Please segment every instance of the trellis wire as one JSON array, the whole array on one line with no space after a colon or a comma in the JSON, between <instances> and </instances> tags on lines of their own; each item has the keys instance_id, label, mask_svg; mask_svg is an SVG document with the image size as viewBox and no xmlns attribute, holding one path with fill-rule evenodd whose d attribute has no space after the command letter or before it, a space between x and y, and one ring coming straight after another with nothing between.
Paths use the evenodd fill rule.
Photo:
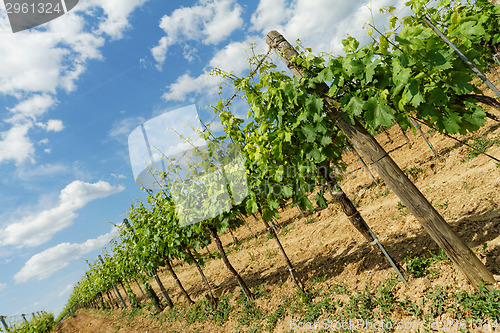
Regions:
<instances>
[{"instance_id":1,"label":"trellis wire","mask_svg":"<svg viewBox=\"0 0 500 333\"><path fill-rule=\"evenodd\" d=\"M483 154L488 157L498 162L500 162L500 159L495 158L495 157L490 155L485 152L470 145L465 142L450 135L446 133L441 133L447 137L452 139L476 151L481 154ZM408 116L412 119L433 129L437 131L437 129L432 126L429 125L418 119L413 117L414 116Z\"/></svg>"}]
</instances>

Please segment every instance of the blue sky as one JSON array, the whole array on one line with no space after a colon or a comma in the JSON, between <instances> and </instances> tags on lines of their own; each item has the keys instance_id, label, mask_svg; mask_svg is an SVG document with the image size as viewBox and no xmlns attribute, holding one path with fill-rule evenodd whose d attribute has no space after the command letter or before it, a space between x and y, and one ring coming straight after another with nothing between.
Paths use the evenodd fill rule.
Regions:
<instances>
[{"instance_id":1,"label":"blue sky","mask_svg":"<svg viewBox=\"0 0 500 333\"><path fill-rule=\"evenodd\" d=\"M248 69L246 61L252 42L257 53L266 53L265 36L269 30L279 30L291 43L298 38L315 52L342 53L341 39L348 33L357 37L366 36L362 26L372 18L369 7L373 8L375 23L381 28L386 20L377 12L379 7L396 4L396 0L351 1L335 0L259 0L246 2L235 0L176 1L154 0L80 0L79 4L69 13L39 27L15 34L11 32L3 3L0 10L0 315L15 315L43 310L58 314L66 302L74 285L87 269L85 259L93 261L114 235L112 224L121 222L126 216L131 201L143 195L134 182L128 154L127 136L139 124L162 113L194 103L201 106L217 102L216 90L220 80L207 74L215 66L242 76ZM246 114L245 106L240 106L242 114Z\"/></svg>"}]
</instances>

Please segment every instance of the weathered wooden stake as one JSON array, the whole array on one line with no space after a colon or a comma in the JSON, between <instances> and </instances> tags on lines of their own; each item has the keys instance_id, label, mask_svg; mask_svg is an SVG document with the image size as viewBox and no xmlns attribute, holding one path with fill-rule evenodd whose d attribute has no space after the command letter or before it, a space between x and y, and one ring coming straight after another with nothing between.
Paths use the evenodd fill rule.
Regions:
<instances>
[{"instance_id":1,"label":"weathered wooden stake","mask_svg":"<svg viewBox=\"0 0 500 333\"><path fill-rule=\"evenodd\" d=\"M345 121L342 116L342 107L337 101L325 96L325 110L329 116L344 133L385 182L395 193L417 219L431 237L445 252L458 269L463 273L474 286L478 286L488 283L490 289L496 282L492 274L464 242L460 238L403 172L369 132L356 120L354 125ZM294 56L299 56L299 54L278 31L271 31L267 36L266 41L269 46L274 49L278 55L297 78L302 80L304 69L296 67L289 60ZM323 91L328 91L328 85L316 85L318 95Z\"/></svg>"},{"instance_id":2,"label":"weathered wooden stake","mask_svg":"<svg viewBox=\"0 0 500 333\"><path fill-rule=\"evenodd\" d=\"M207 292L209 303L214 307L218 306L217 305L217 299L214 294L210 285L200 265L194 256L189 248L187 246L186 250L186 254L187 253L190 259L195 265L202 279L202 280L207 288L208 294Z\"/></svg>"},{"instance_id":3,"label":"weathered wooden stake","mask_svg":"<svg viewBox=\"0 0 500 333\"><path fill-rule=\"evenodd\" d=\"M153 276L167 304L171 309L174 305L165 288L163 284L159 278L157 274L157 273L156 269L153 269L152 273L154 274Z\"/></svg>"},{"instance_id":4,"label":"weathered wooden stake","mask_svg":"<svg viewBox=\"0 0 500 333\"><path fill-rule=\"evenodd\" d=\"M242 278L239 274L234 268L231 264L228 259L221 241L218 235L216 226L208 225L207 228L214 239L216 245L220 254L225 265L232 274L236 279L247 299L250 301L254 299L253 295Z\"/></svg>"},{"instance_id":5,"label":"weathered wooden stake","mask_svg":"<svg viewBox=\"0 0 500 333\"><path fill-rule=\"evenodd\" d=\"M6 331L6 332L10 332L9 326L7 324L5 320L5 317L4 316L0 316L0 320L2 323Z\"/></svg>"}]
</instances>

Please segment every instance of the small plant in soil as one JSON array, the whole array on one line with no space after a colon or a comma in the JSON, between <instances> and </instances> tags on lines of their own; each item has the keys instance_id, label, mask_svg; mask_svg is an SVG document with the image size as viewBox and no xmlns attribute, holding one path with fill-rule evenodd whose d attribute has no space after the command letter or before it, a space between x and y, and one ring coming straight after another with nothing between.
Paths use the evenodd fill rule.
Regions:
<instances>
[{"instance_id":1,"label":"small plant in soil","mask_svg":"<svg viewBox=\"0 0 500 333\"><path fill-rule=\"evenodd\" d=\"M449 203L448 201L447 201L443 203L439 203L435 204L435 207L442 207L446 209L448 207Z\"/></svg>"},{"instance_id":2,"label":"small plant in soil","mask_svg":"<svg viewBox=\"0 0 500 333\"><path fill-rule=\"evenodd\" d=\"M449 303L448 294L448 287L439 286L427 291L426 297L430 302L429 317L434 318L441 315L445 313L448 308Z\"/></svg>"},{"instance_id":3,"label":"small plant in soil","mask_svg":"<svg viewBox=\"0 0 500 333\"><path fill-rule=\"evenodd\" d=\"M428 268L432 263L432 258L418 257L419 256L412 257L412 251L409 251L404 257L404 259L408 273L417 278L423 277L429 273Z\"/></svg>"},{"instance_id":4,"label":"small plant in soil","mask_svg":"<svg viewBox=\"0 0 500 333\"><path fill-rule=\"evenodd\" d=\"M475 148L467 147L466 156L463 161L468 161L478 156L482 153L486 151L487 149L495 144L499 145L500 143L500 138L498 137L493 138L495 139L489 139L487 138L487 134L483 134L476 137L474 137L471 146Z\"/></svg>"},{"instance_id":5,"label":"small plant in soil","mask_svg":"<svg viewBox=\"0 0 500 333\"><path fill-rule=\"evenodd\" d=\"M285 318L286 310L286 306L288 302L279 305L276 310L267 317L267 323L265 327L265 329L271 332L276 326L278 322L283 320Z\"/></svg>"},{"instance_id":6,"label":"small plant in soil","mask_svg":"<svg viewBox=\"0 0 500 333\"><path fill-rule=\"evenodd\" d=\"M251 326L253 323L261 321L264 317L262 309L252 301L245 301L242 308L239 313L238 319L238 323L241 325L247 326Z\"/></svg>"},{"instance_id":7,"label":"small plant in soil","mask_svg":"<svg viewBox=\"0 0 500 333\"><path fill-rule=\"evenodd\" d=\"M500 321L500 290L496 289L488 291L485 286L480 286L476 292L472 293L468 293L464 291L459 291L454 297L456 303L454 310L458 318L488 318L494 321Z\"/></svg>"},{"instance_id":8,"label":"small plant in soil","mask_svg":"<svg viewBox=\"0 0 500 333\"><path fill-rule=\"evenodd\" d=\"M418 176L424 171L420 168L416 167L409 167L411 168L407 168L404 170L406 174L410 176L414 179L418 178Z\"/></svg>"}]
</instances>

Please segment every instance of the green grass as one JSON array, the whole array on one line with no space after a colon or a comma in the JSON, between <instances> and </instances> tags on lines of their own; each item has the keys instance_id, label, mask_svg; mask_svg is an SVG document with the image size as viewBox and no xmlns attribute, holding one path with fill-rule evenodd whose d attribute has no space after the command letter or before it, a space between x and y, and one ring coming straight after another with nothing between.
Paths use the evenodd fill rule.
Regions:
<instances>
[{"instance_id":1,"label":"green grass","mask_svg":"<svg viewBox=\"0 0 500 333\"><path fill-rule=\"evenodd\" d=\"M184 322L186 331L197 331L204 322L210 321L222 326L232 317L233 326L229 329L234 332L274 332L285 319L291 317L303 323L321 322L326 319L338 322L361 319L370 321L397 322L401 316L411 316L413 321L429 324L444 318L454 320L461 320L494 324L500 322L500 290L489 291L483 286L472 292L461 291L453 292L452 286L432 286L415 299L398 288L405 288L394 273L377 285L366 284L364 289L349 288L346 284L327 280L327 275L325 271L311 280L305 292L297 291L291 294L285 293L279 295L279 302L274 301L275 306L271 309L266 306L267 302L285 289L293 287L273 285L272 291L268 292L264 284L256 286L252 289L256 301L247 301L242 292L231 302L229 293L222 296L216 308L212 308L204 298L193 305L180 304L156 317L161 324L164 320ZM432 265L442 261L450 261L443 250L436 253L429 251L429 255L413 256L411 252L405 258L408 272L413 276L432 279ZM289 332L288 323L284 323L284 331Z\"/></svg>"},{"instance_id":2,"label":"green grass","mask_svg":"<svg viewBox=\"0 0 500 333\"><path fill-rule=\"evenodd\" d=\"M438 277L438 272L434 270L430 269L430 266L441 261L445 260L449 260L444 251L440 248L438 253L436 254L429 250L430 257L420 256L412 256L412 251L410 251L404 256L404 260L406 264L406 268L409 274L417 278L426 276L430 274L432 278Z\"/></svg>"},{"instance_id":3,"label":"green grass","mask_svg":"<svg viewBox=\"0 0 500 333\"><path fill-rule=\"evenodd\" d=\"M474 148L468 147L467 146L466 155L463 161L468 161L478 156L485 151L490 147L494 145L500 145L500 139L498 136L492 139L487 138L487 134L483 134L472 138L473 143L469 144Z\"/></svg>"},{"instance_id":4,"label":"green grass","mask_svg":"<svg viewBox=\"0 0 500 333\"><path fill-rule=\"evenodd\" d=\"M423 173L423 171L421 168L415 167L412 167L404 169L404 171L406 174L414 179L418 178L419 175Z\"/></svg>"}]
</instances>

